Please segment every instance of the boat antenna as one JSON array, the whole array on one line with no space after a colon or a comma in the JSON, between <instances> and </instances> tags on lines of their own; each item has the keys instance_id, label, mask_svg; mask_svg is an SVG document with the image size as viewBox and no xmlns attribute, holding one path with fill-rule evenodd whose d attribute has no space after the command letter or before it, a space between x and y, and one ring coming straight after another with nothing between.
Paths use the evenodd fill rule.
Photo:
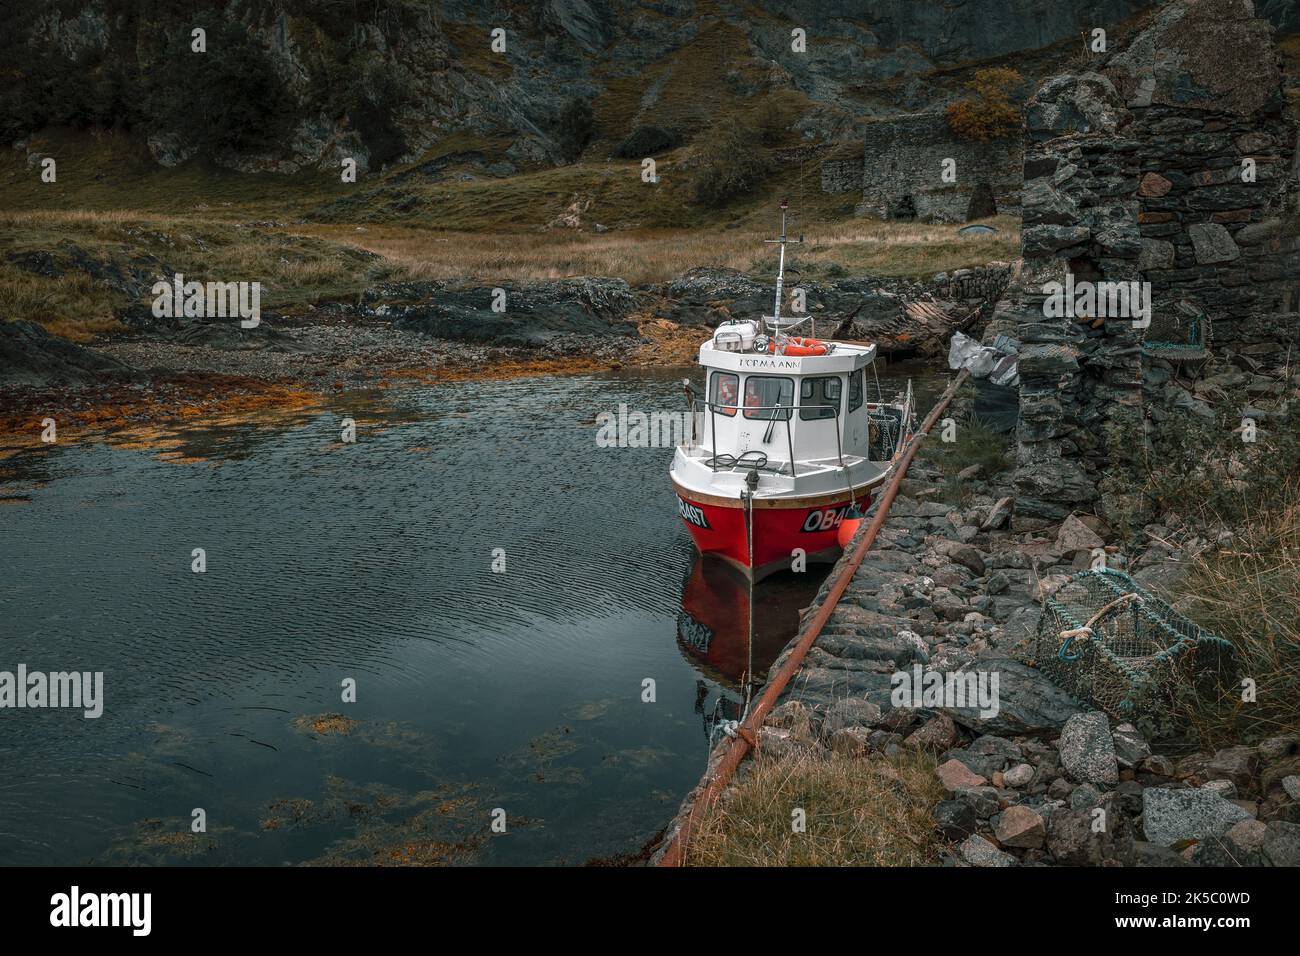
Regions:
<instances>
[{"instance_id":1,"label":"boat antenna","mask_svg":"<svg viewBox=\"0 0 1300 956\"><path fill-rule=\"evenodd\" d=\"M786 220L789 203L788 198L783 197L780 202L781 216L781 230L779 238L775 240L765 240L769 243L775 243L780 246L778 274L776 283L774 313L768 318L774 335L774 354L784 354L785 336L782 327L781 307L783 298L785 259L785 248L788 242L803 243L803 237L793 240L787 238L786 229Z\"/></svg>"},{"instance_id":2,"label":"boat antenna","mask_svg":"<svg viewBox=\"0 0 1300 956\"><path fill-rule=\"evenodd\" d=\"M784 271L786 235L786 220L788 205L788 199L783 198L780 203L781 215L781 231L778 241L780 245L778 274L776 284L776 292L774 308L774 318L779 326L781 315L781 309L783 298Z\"/></svg>"}]
</instances>

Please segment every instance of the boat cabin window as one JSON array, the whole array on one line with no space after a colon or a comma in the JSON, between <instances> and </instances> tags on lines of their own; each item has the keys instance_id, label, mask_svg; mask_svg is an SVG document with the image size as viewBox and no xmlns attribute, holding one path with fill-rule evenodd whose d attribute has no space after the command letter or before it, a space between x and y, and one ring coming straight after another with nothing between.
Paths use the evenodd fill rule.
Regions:
<instances>
[{"instance_id":1,"label":"boat cabin window","mask_svg":"<svg viewBox=\"0 0 1300 956\"><path fill-rule=\"evenodd\" d=\"M864 401L865 375L865 369L859 369L849 374L849 394L848 411L851 412L862 406Z\"/></svg>"},{"instance_id":2,"label":"boat cabin window","mask_svg":"<svg viewBox=\"0 0 1300 956\"><path fill-rule=\"evenodd\" d=\"M737 374L720 372L715 372L711 375L709 401L715 406L713 410L720 414L731 416L735 415L738 404L739 379Z\"/></svg>"},{"instance_id":3,"label":"boat cabin window","mask_svg":"<svg viewBox=\"0 0 1300 956\"><path fill-rule=\"evenodd\" d=\"M749 375L745 382L745 418L764 420L790 420L794 398L794 389L793 380L785 377L758 375ZM762 408L762 406L778 406L776 405L792 406L785 408Z\"/></svg>"},{"instance_id":4,"label":"boat cabin window","mask_svg":"<svg viewBox=\"0 0 1300 956\"><path fill-rule=\"evenodd\" d=\"M841 403L842 382L839 376L803 378L801 382L800 420L810 420L829 419L838 417Z\"/></svg>"}]
</instances>

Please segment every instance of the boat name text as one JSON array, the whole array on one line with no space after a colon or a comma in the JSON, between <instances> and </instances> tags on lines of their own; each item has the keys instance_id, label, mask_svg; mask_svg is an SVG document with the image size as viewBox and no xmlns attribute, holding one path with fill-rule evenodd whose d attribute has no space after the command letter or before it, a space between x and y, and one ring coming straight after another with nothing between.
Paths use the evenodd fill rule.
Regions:
<instances>
[{"instance_id":1,"label":"boat name text","mask_svg":"<svg viewBox=\"0 0 1300 956\"><path fill-rule=\"evenodd\" d=\"M742 358L737 361L741 368L776 369L784 369L797 370L800 366L800 362L793 360L783 360L756 358Z\"/></svg>"}]
</instances>

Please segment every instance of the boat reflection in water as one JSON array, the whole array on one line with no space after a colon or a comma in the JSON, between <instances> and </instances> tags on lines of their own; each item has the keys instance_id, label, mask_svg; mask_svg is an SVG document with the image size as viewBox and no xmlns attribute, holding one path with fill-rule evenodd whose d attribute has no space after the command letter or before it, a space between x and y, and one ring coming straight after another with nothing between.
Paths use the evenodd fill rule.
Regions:
<instances>
[{"instance_id":1,"label":"boat reflection in water","mask_svg":"<svg viewBox=\"0 0 1300 956\"><path fill-rule=\"evenodd\" d=\"M825 568L801 573L781 572L753 585L753 676L748 675L750 664L750 623L749 582L742 572L716 557L697 554L684 584L681 609L677 623L677 643L684 656L703 676L697 681L695 709L702 717L709 736L720 721L740 719L747 678L756 695L766 678L768 668L795 635L799 625L799 610L812 602L825 575ZM718 698L709 704L710 684L719 686Z\"/></svg>"}]
</instances>

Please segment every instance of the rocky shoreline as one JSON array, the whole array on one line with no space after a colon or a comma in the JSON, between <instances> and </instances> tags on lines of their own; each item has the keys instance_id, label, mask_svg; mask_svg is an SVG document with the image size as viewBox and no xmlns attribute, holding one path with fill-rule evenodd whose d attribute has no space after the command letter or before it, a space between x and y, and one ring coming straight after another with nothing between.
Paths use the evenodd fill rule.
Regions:
<instances>
[{"instance_id":1,"label":"rocky shoreline","mask_svg":"<svg viewBox=\"0 0 1300 956\"><path fill-rule=\"evenodd\" d=\"M121 315L123 329L81 346L49 334L34 322L0 322L0 393L12 419L26 420L29 409L55 415L94 403L135 402L151 394L182 397L191 385L197 397L224 388L245 394L274 386L324 391L382 386L398 380L487 377L592 371L626 366L691 366L700 341L713 326L733 316L760 315L770 307L770 288L734 270L700 268L669 283L635 288L620 279L593 277L490 288L431 282L385 283L365 289L355 301L323 303L300 313L265 312L257 328L243 329L235 319L155 318L146 306L135 305ZM1009 266L993 263L916 282L865 279L803 285L821 335L876 341L884 354L937 354L953 328L985 316L1008 281ZM97 270L101 281L125 283L122 290L138 298L144 280L132 272Z\"/></svg>"},{"instance_id":2,"label":"rocky shoreline","mask_svg":"<svg viewBox=\"0 0 1300 956\"><path fill-rule=\"evenodd\" d=\"M929 755L946 796L930 813L945 848L933 864L962 866L1069 865L1177 866L1300 865L1300 735L1283 733L1206 752L1190 737L1167 735L1158 740L1074 698L1031 664L1031 644L1049 596L1104 554L1106 567L1125 570L1140 585L1160 594L1180 577L1197 554L1234 539L1232 529L1205 527L1191 520L1174 527L1152 523L1142 528L1137 548L1096 516L1073 514L1056 523L1018 516L1010 470L983 480L971 472L962 479L970 495L959 505L944 501L945 477L934 463L932 435L902 485L879 537L758 735L756 758L744 762L721 799L725 803L760 761L892 760L909 754ZM913 671L999 675L999 707L992 717L975 706L895 706L892 675ZM1236 374L1236 385L1254 385L1228 363L1212 365L1194 386L1168 385L1181 393L1170 407L1206 409L1202 397ZM718 765L726 741L714 750L702 779L666 831L671 838ZM772 672L782 666L830 589L825 584Z\"/></svg>"}]
</instances>

